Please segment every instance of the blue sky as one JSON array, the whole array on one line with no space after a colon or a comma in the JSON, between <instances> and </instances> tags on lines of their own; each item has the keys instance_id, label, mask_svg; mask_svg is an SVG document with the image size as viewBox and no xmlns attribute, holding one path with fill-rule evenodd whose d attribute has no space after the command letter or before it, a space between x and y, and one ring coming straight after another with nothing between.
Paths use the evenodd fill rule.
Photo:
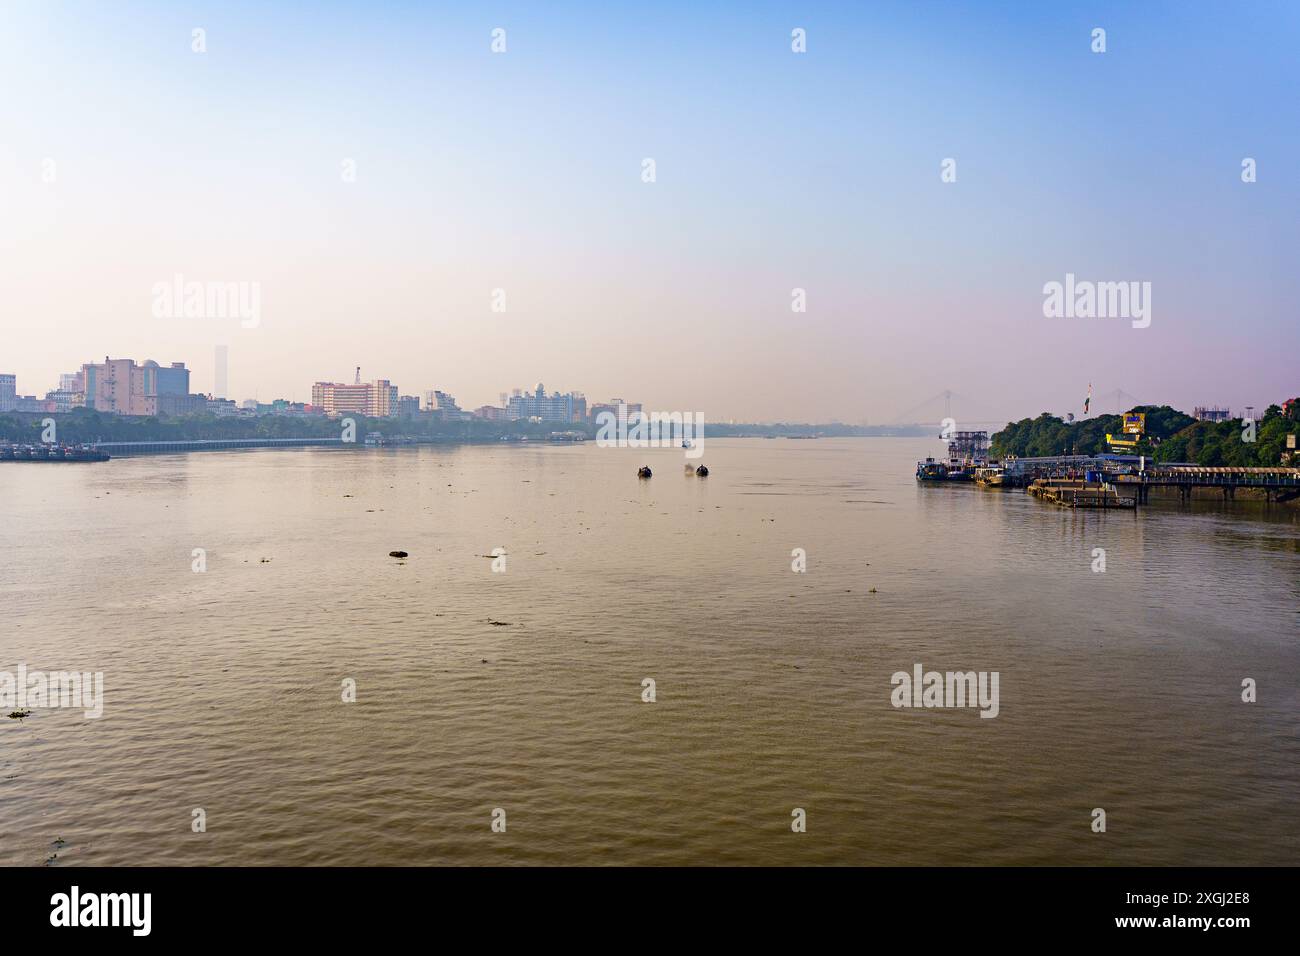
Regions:
<instances>
[{"instance_id":1,"label":"blue sky","mask_svg":"<svg viewBox=\"0 0 1300 956\"><path fill-rule=\"evenodd\" d=\"M190 362L198 388L211 388L213 344L229 345L232 397L306 397L313 380L387 376L411 394L442 387L472 406L534 381L724 418L883 420L946 386L977 401L980 416L1075 410L1089 381L1155 401L1264 405L1300 391L1296 372L1300 145L1300 4L1061 3L667 4L608 9L594 4L76 4L15 2L0 12L0 221L0 370L17 372L22 393L43 393L57 374L107 354ZM151 285L179 272L195 280L260 282L265 314L256 330L221 321L155 319L148 310ZM1044 319L1041 287L1070 273L1100 281L1151 281L1153 322ZM1240 182L1242 157L1257 159L1258 182ZM507 313L489 312L491 289L507 290ZM808 53L790 52L792 28L807 30ZM792 288L807 289L808 312L790 312ZM490 53L493 28L506 29L507 53ZM940 161L955 158L957 182L940 182ZM207 53L191 52L192 28L206 29ZM1092 28L1106 29L1107 52L1090 51ZM657 182L640 181L644 157L656 160ZM343 159L356 160L356 182L340 182ZM44 160L56 161L56 182L41 181Z\"/></svg>"}]
</instances>

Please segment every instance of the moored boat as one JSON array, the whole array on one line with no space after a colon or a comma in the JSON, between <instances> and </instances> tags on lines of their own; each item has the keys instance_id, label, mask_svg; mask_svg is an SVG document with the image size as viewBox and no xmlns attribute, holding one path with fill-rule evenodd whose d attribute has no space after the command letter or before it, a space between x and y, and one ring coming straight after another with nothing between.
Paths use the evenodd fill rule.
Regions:
<instances>
[{"instance_id":1,"label":"moored boat","mask_svg":"<svg viewBox=\"0 0 1300 956\"><path fill-rule=\"evenodd\" d=\"M971 482L974 478L974 466L966 463L954 461L944 462L929 457L917 463L916 474L916 480L920 482Z\"/></svg>"},{"instance_id":2,"label":"moored boat","mask_svg":"<svg viewBox=\"0 0 1300 956\"><path fill-rule=\"evenodd\" d=\"M80 444L57 444L25 445L6 443L0 445L0 461L74 462L100 462L109 460L110 456L97 448Z\"/></svg>"},{"instance_id":3,"label":"moored boat","mask_svg":"<svg viewBox=\"0 0 1300 956\"><path fill-rule=\"evenodd\" d=\"M947 466L942 462L937 461L932 457L927 457L924 461L917 462L916 475L916 481L947 481Z\"/></svg>"}]
</instances>

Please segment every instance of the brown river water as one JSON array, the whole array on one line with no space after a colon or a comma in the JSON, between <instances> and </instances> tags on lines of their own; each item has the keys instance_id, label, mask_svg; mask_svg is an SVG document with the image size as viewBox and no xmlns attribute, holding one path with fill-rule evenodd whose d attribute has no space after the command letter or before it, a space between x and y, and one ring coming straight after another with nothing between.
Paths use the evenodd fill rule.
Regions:
<instances>
[{"instance_id":1,"label":"brown river water","mask_svg":"<svg viewBox=\"0 0 1300 956\"><path fill-rule=\"evenodd\" d=\"M706 440L707 479L685 475L682 452L553 445L271 450L122 459L100 464L0 463L0 669L103 672L103 716L39 707L23 721L0 716L0 863L24 865L545 864L1300 864L1300 510L1252 503L1158 502L1136 514L1063 511L1018 492L916 485L913 463L941 445L926 439ZM924 670L998 672L999 709L893 707L891 674ZM1106 833L1092 832L1094 807L1106 810ZM1243 679L1257 682L1257 702L1242 702ZM797 548L806 551L806 574L790 570ZM806 814L806 833L791 830L795 808ZM344 680L356 681L356 702L342 701ZM1093 572L1095 548L1105 549L1106 571ZM495 548L505 548L505 571L493 571ZM654 680L655 701L643 702L643 679Z\"/></svg>"}]
</instances>

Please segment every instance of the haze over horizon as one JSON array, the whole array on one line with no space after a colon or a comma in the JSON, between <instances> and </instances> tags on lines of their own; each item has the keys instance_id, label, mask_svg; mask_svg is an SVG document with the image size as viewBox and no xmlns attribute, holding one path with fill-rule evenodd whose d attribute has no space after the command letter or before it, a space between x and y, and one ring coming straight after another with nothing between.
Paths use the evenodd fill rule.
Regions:
<instances>
[{"instance_id":1,"label":"haze over horizon","mask_svg":"<svg viewBox=\"0 0 1300 956\"><path fill-rule=\"evenodd\" d=\"M246 4L179 3L136 18L90 3L17 3L0 8L0 83L15 92L0 104L0 371L17 374L19 393L43 395L65 373L107 356L187 362L197 391L212 390L214 345L229 346L229 397L309 400L313 381L388 378L407 395L441 388L469 409L531 385L702 413L707 420L889 422L950 387L955 417L994 421L1080 411L1090 382L1097 414L1117 388L1149 404L1266 406L1297 394L1300 127L1299 7L1276 1L1225 11L1205 4L1065 4L1004 10L891 3L872 9L760 4L733 11L669 4L658 19L587 4L361 12L330 2L294 14ZM1042 286L1070 275L1099 282L1151 282L1151 321L1044 318ZM260 321L155 318L153 287L179 274L189 281L258 283ZM807 53L791 52L793 28L807 30ZM1089 49L1094 27L1107 30L1106 53ZM807 312L791 312L792 289L806 289ZM1258 182L1241 181L1244 157L1257 161ZM507 52L491 52L493 29L506 30ZM192 52L192 29L206 30L206 53ZM940 181L944 159L956 159L956 182ZM642 182L643 159L655 160L656 182ZM505 290L506 312L492 312L493 289Z\"/></svg>"}]
</instances>

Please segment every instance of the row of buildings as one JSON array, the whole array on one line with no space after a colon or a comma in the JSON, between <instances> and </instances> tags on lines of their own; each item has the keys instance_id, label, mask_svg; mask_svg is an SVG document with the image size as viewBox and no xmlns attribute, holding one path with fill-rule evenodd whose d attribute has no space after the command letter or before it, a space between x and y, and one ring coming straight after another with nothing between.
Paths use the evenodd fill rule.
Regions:
<instances>
[{"instance_id":1,"label":"row of buildings","mask_svg":"<svg viewBox=\"0 0 1300 956\"><path fill-rule=\"evenodd\" d=\"M499 405L482 405L471 412L460 408L453 395L437 390L425 391L423 406L417 396L400 395L399 389L385 378L362 384L358 371L357 379L351 384L317 382L312 386L312 405L330 418L348 412L374 417L391 417L408 418L424 414L445 422L478 419L501 422L522 421L571 424L594 422L602 411L617 413L620 405L626 405L628 415L640 411L641 404L629 404L618 398L589 406L586 397L580 392L548 392L540 382L530 391L515 388L511 394L501 393Z\"/></svg>"},{"instance_id":2,"label":"row of buildings","mask_svg":"<svg viewBox=\"0 0 1300 956\"><path fill-rule=\"evenodd\" d=\"M71 374L61 376L60 389L48 391L43 399L33 395L24 396L18 393L16 376L12 374L0 373L0 413L17 411L28 412L58 412L69 411L84 403L79 387L75 383L76 376Z\"/></svg>"},{"instance_id":3,"label":"row of buildings","mask_svg":"<svg viewBox=\"0 0 1300 956\"><path fill-rule=\"evenodd\" d=\"M61 374L58 388L48 391L43 399L17 394L16 375L0 373L0 413L11 411L30 412L68 412L81 406L122 415L149 416L164 414L184 414L197 409L186 399L207 397L190 395L190 372L183 363L177 362L165 367L151 360L138 365L131 359L111 359L106 356L104 362L83 364L78 372Z\"/></svg>"},{"instance_id":4,"label":"row of buildings","mask_svg":"<svg viewBox=\"0 0 1300 956\"><path fill-rule=\"evenodd\" d=\"M483 405L473 411L474 417L497 421L525 421L563 423L580 423L595 422L600 414L607 411L617 415L620 405L625 406L627 414L639 413L642 408L641 403L626 403L622 398L613 398L607 403L594 403L589 405L585 396L579 392L547 394L543 383L538 383L531 392L516 388L511 395L501 394L499 406Z\"/></svg>"},{"instance_id":5,"label":"row of buildings","mask_svg":"<svg viewBox=\"0 0 1300 956\"><path fill-rule=\"evenodd\" d=\"M82 407L101 412L126 416L180 416L204 412L225 416L240 415L241 410L234 401L222 397L191 392L190 371L183 362L174 362L166 367L150 359L138 364L132 359L112 359L106 356L102 363L85 363L78 372L61 374L58 388L46 392L44 399L18 394L14 374L0 374L0 412L66 413ZM280 401L266 407L271 414L289 407L291 403Z\"/></svg>"},{"instance_id":6,"label":"row of buildings","mask_svg":"<svg viewBox=\"0 0 1300 956\"><path fill-rule=\"evenodd\" d=\"M319 381L312 385L312 400L308 409L331 418L350 413L377 418L412 418L423 415L442 420L464 420L474 417L458 407L454 397L445 392L437 390L426 391L423 404L418 396L400 394L400 389L385 378L366 383L360 382L359 368L354 383L343 383Z\"/></svg>"},{"instance_id":7,"label":"row of buildings","mask_svg":"<svg viewBox=\"0 0 1300 956\"><path fill-rule=\"evenodd\" d=\"M460 408L452 395L439 390L426 391L423 398L403 394L387 378L362 383L358 367L353 383L318 381L312 385L310 404L280 399L267 403L248 400L239 405L225 397L191 392L190 371L182 361L163 366L153 360L113 359L106 356L102 363L85 363L78 372L61 375L58 388L47 392L45 398L18 395L15 375L0 373L0 412L59 413L82 407L123 416L179 416L204 412L220 415L319 415L333 418L351 413L372 418L427 418L443 421L487 420L501 422L520 421L572 424L595 422L603 411L618 414L619 406L625 406L629 415L641 411L641 405L617 399L589 405L582 392L548 393L540 382L530 391L515 389L512 394L501 393L499 406L483 405L471 412Z\"/></svg>"}]
</instances>

